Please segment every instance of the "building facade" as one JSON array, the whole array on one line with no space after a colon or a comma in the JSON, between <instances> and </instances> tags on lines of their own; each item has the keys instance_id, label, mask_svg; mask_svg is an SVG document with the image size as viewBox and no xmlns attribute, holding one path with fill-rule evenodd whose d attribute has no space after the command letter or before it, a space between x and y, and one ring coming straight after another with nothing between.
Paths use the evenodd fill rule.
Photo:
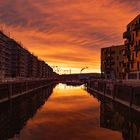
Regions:
<instances>
[{"instance_id":1,"label":"building facade","mask_svg":"<svg viewBox=\"0 0 140 140\"><path fill-rule=\"evenodd\" d=\"M101 70L102 76L106 79L124 79L125 75L124 71L123 70L123 60L124 58L122 53L124 49L124 45L119 45L117 46L113 46L105 48L102 48L101 51Z\"/></svg>"},{"instance_id":2,"label":"building facade","mask_svg":"<svg viewBox=\"0 0 140 140\"><path fill-rule=\"evenodd\" d=\"M139 15L131 21L127 26L127 30L123 33L123 38L125 39L124 44L125 44L124 57L125 55L124 62L125 72L127 73L126 75L126 79L140 79L140 15Z\"/></svg>"},{"instance_id":3,"label":"building facade","mask_svg":"<svg viewBox=\"0 0 140 140\"><path fill-rule=\"evenodd\" d=\"M11 39L10 44L9 42L9 47L11 50L11 73L12 77L26 77L27 75L27 64L26 53L27 53L25 49L22 47L21 46L21 45L14 40Z\"/></svg>"},{"instance_id":4,"label":"building facade","mask_svg":"<svg viewBox=\"0 0 140 140\"><path fill-rule=\"evenodd\" d=\"M0 79L9 78L30 78L53 78L54 74L53 69L47 64L43 61L38 59L39 58L31 53L21 45L22 44L15 41L15 40L7 36L2 32L0 30ZM56 73L55 75L57 75Z\"/></svg>"},{"instance_id":5,"label":"building facade","mask_svg":"<svg viewBox=\"0 0 140 140\"><path fill-rule=\"evenodd\" d=\"M11 68L10 70L11 66L11 57L10 59L11 53L11 49L9 47L9 39L6 35L1 32L0 33L0 79L3 79L5 77L11 77Z\"/></svg>"}]
</instances>

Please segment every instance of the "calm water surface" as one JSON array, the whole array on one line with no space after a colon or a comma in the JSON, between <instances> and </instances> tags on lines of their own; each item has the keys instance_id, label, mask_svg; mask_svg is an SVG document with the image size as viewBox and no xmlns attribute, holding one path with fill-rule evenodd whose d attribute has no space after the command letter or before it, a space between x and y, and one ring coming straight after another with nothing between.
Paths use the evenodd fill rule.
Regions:
<instances>
[{"instance_id":1,"label":"calm water surface","mask_svg":"<svg viewBox=\"0 0 140 140\"><path fill-rule=\"evenodd\" d=\"M17 134L10 140L122 140L122 136L121 132L115 131L108 129L100 127L101 123L100 118L101 120L100 112L101 114L101 109L100 102L95 98L85 91L82 86L80 87L72 87L60 84L58 85L57 85L53 91L53 93L40 109L39 108L32 118L29 119L24 127L20 130L19 134Z\"/></svg>"}]
</instances>

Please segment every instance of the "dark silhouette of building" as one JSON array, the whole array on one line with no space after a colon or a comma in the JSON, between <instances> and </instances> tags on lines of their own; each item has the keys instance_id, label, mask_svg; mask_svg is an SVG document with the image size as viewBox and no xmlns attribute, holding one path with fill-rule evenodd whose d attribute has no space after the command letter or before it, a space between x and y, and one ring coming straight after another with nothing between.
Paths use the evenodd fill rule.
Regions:
<instances>
[{"instance_id":1,"label":"dark silhouette of building","mask_svg":"<svg viewBox=\"0 0 140 140\"><path fill-rule=\"evenodd\" d=\"M43 61L39 59L38 58L38 57L32 54L26 49L22 46L22 44L7 36L1 31L0 32L0 79L9 78L15 78L19 77L26 78L52 78L57 77L57 75L50 66Z\"/></svg>"}]
</instances>

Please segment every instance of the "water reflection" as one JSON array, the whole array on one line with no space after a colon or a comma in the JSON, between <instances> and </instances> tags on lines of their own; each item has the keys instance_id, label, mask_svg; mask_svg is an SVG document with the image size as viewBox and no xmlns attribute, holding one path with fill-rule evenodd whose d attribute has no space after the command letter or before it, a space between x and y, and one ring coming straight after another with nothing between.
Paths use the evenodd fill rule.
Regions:
<instances>
[{"instance_id":1,"label":"water reflection","mask_svg":"<svg viewBox=\"0 0 140 140\"><path fill-rule=\"evenodd\" d=\"M111 131L107 129L100 128L100 102L98 102L96 98L94 98L87 93L87 92L82 89L82 87L74 87L62 85L58 85L53 91L53 93L49 99L43 106L36 114L32 120L29 120L25 127L22 129L20 133L20 140L86 140L94 140L92 139L98 140L102 140L105 138L109 140L112 140L112 137L114 137L114 140L121 140L121 134L117 132ZM19 137L14 137L13 140L15 140L19 139Z\"/></svg>"},{"instance_id":2,"label":"water reflection","mask_svg":"<svg viewBox=\"0 0 140 140\"><path fill-rule=\"evenodd\" d=\"M112 130L116 130L122 133L122 136L124 140L140 140L140 117L139 119L140 113L138 112L133 111L135 110L131 110L131 109L114 102L108 101L106 103L105 99L104 101L102 101L100 106L101 110L100 115L100 123L101 127L107 128Z\"/></svg>"},{"instance_id":3,"label":"water reflection","mask_svg":"<svg viewBox=\"0 0 140 140\"><path fill-rule=\"evenodd\" d=\"M134 111L119 104L111 102L111 101L94 94L89 94L87 91L83 90L83 86L78 87L68 86L62 84L58 84L53 90L54 85L48 88L41 89L32 93L27 96L18 99L11 102L0 105L0 140L8 139L15 140L105 140L140 140L139 134L140 128L139 113L135 112Z\"/></svg>"},{"instance_id":4,"label":"water reflection","mask_svg":"<svg viewBox=\"0 0 140 140\"><path fill-rule=\"evenodd\" d=\"M3 140L11 138L15 136L15 135L19 135L20 132L26 124L28 122L26 121L33 118L33 117L36 113L38 108L40 108L45 102L48 98L52 92L52 90L55 85L48 86L50 87L40 89L22 97L20 97L15 100L11 101L1 104L0 105L0 140Z\"/></svg>"},{"instance_id":5,"label":"water reflection","mask_svg":"<svg viewBox=\"0 0 140 140\"><path fill-rule=\"evenodd\" d=\"M100 126L104 128L111 129L109 130L114 130L122 133L122 138L125 140L140 140L140 112L138 112L128 107L116 102L114 102L111 100L101 96L94 93L91 94L98 99L101 103L100 104Z\"/></svg>"}]
</instances>

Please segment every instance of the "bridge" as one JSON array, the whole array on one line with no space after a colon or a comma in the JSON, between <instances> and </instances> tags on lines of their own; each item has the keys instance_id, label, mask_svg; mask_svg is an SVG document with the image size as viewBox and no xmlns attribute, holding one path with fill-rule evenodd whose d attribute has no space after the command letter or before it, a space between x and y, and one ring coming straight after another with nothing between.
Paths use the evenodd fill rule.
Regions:
<instances>
[{"instance_id":1,"label":"bridge","mask_svg":"<svg viewBox=\"0 0 140 140\"><path fill-rule=\"evenodd\" d=\"M65 74L59 75L59 82L64 83L66 83L68 85L80 85L85 83L89 80L94 79L99 79L101 75L99 74L101 73L78 73L76 74Z\"/></svg>"}]
</instances>

